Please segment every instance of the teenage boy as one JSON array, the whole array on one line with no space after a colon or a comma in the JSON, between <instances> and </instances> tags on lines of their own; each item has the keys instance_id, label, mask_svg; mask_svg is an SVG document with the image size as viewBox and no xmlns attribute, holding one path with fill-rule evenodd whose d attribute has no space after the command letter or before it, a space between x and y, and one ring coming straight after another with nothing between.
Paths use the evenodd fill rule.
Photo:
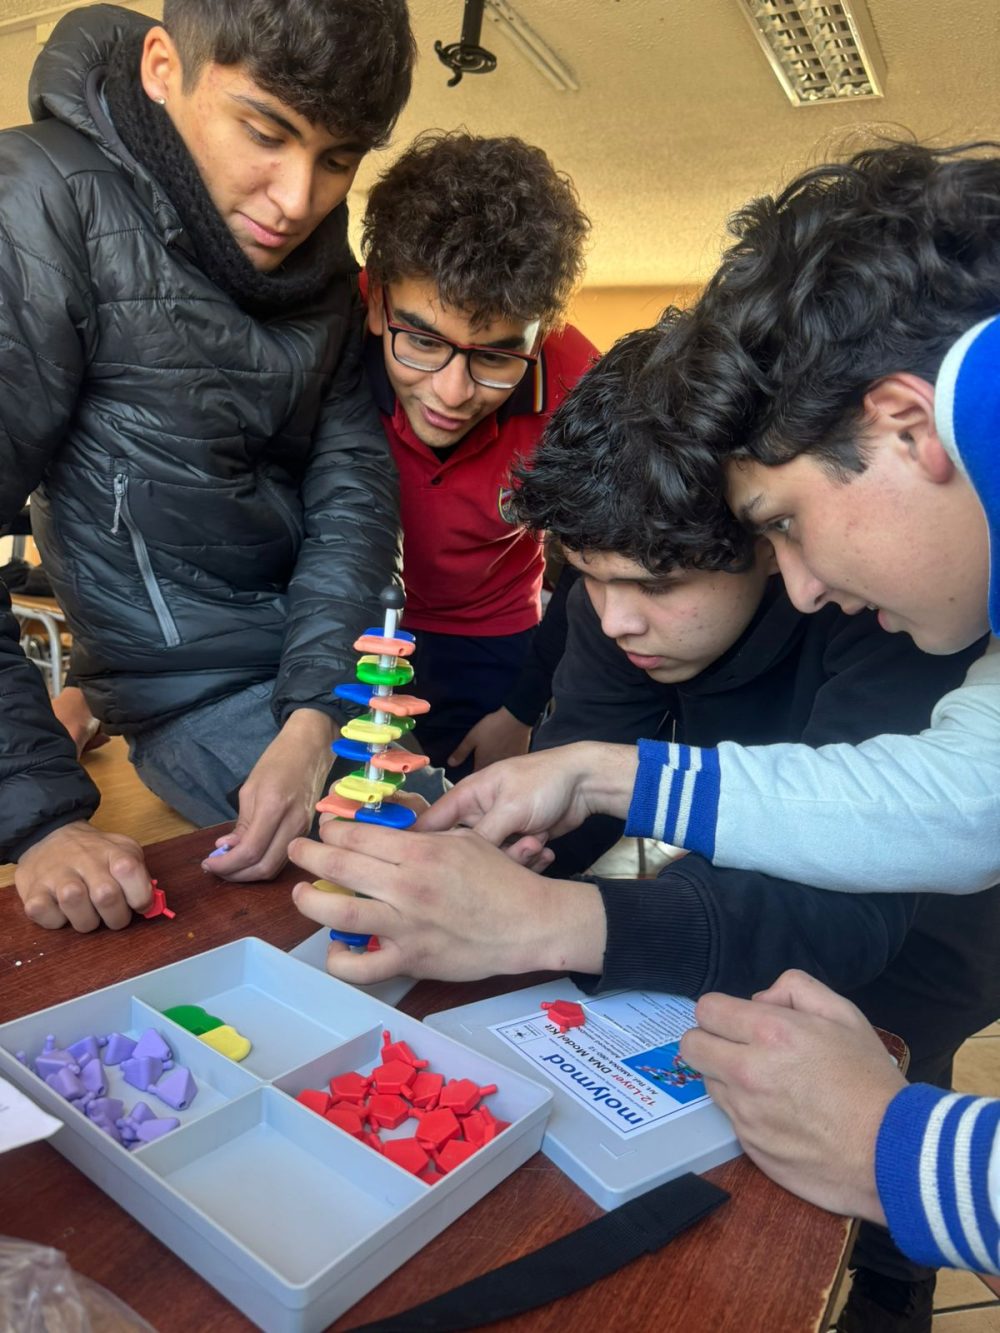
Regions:
<instances>
[{"instance_id":1,"label":"teenage boy","mask_svg":"<svg viewBox=\"0 0 1000 1333\"><path fill-rule=\"evenodd\" d=\"M727 464L731 503L773 542L793 599L806 611L837 601L848 612L874 604L882 624L939 653L969 645L988 625L1000 632L1000 398L1000 159L993 144L972 153L895 144L805 174L777 197L750 206L736 219L737 242L680 335L669 338L659 378L676 386L671 407L686 441L702 445L705 485ZM857 747L648 748L637 782L635 753L611 746L599 754L542 756L534 773L515 760L468 780L427 813L423 826L442 829L460 819L497 842L516 830L539 837L574 826L590 808L624 812L632 795L631 828L683 840L720 860L792 874L840 889L975 891L1000 878L1000 646L995 639L960 688L941 699L925 734L881 737ZM1000 1103L901 1086L857 1010L808 977L791 974L755 1003L711 995L698 1006L701 1029L685 1038L686 1057L698 1062L755 1160L789 1187L829 1207L889 1223L902 1249L920 1262L1000 1271Z\"/></svg>"},{"instance_id":2,"label":"teenage boy","mask_svg":"<svg viewBox=\"0 0 1000 1333\"><path fill-rule=\"evenodd\" d=\"M567 648L554 678L554 710L535 740L541 748L585 740L634 743L640 736L679 736L688 742L788 740L814 744L865 739L887 723L914 730L925 724L940 693L958 682L983 645L949 658L923 655L906 636L887 636L868 612L851 619L831 605L812 618L795 611L776 576L768 545L749 542L721 502L708 501L686 478L684 454L661 447L655 419L636 408L633 388L661 335L655 328L628 336L589 372L556 413L516 492L515 510L528 527L553 533L582 577L569 595ZM320 874L374 877L382 952L376 955L332 954L329 968L340 976L364 980L399 969L417 975L480 975L553 966L560 948L586 990L642 985L695 997L718 986L748 997L791 965L806 967L857 999L872 1020L900 1032L910 1042L915 1076L948 1088L955 1049L1000 1009L992 938L1000 927L1000 889L955 901L918 895L833 894L761 875L714 867L698 854L678 860L653 881L566 884L563 877L589 865L622 833L621 821L593 818L551 846L556 858L545 883L494 853L490 869L470 849L464 878L460 874L462 839L446 876L437 857L420 864L429 845L442 852L442 842L422 835L377 847L374 839L348 843L354 855L343 862L313 844L293 847L293 859ZM900 1330L929 1327L934 1276L907 1263L884 1235L870 1227L854 1253L860 1271L841 1329L863 1328L879 1303L909 1310ZM299 888L298 906L329 921L329 897ZM378 873L392 850L407 884L403 893Z\"/></svg>"},{"instance_id":3,"label":"teenage boy","mask_svg":"<svg viewBox=\"0 0 1000 1333\"><path fill-rule=\"evenodd\" d=\"M543 555L539 537L512 523L508 510L511 466L533 453L548 417L598 353L576 328L562 324L567 303L583 272L583 244L590 229L570 180L556 171L542 150L515 139L436 132L421 136L389 168L370 192L363 228L368 314L367 368L400 479L407 629L416 635L415 671L419 692L432 706L417 732L422 749L453 778L527 747L531 726L549 698L526 699L521 672L540 616Z\"/></svg>"},{"instance_id":4,"label":"teenage boy","mask_svg":"<svg viewBox=\"0 0 1000 1333\"><path fill-rule=\"evenodd\" d=\"M291 0L277 8L263 0L165 0L163 25L109 5L74 11L61 20L35 67L29 96L35 124L0 134L0 221L10 259L0 270L0 334L4 347L4 390L0 404L0 526L17 512L31 491L33 529L73 634L75 675L103 728L127 736L133 761L146 784L196 823L238 818L228 851L208 866L232 879L266 877L283 865L288 839L305 828L326 775L335 720L328 686L351 670L353 637L397 565L397 509L392 463L360 365L360 311L344 201L362 156L385 140L407 98L414 52L404 0ZM122 926L149 902L149 879L136 844L98 831L88 822L98 798L43 697L20 666L6 619L3 658L17 691L4 691L0 774L0 859L18 859L17 886L29 915L42 926Z\"/></svg>"}]
</instances>

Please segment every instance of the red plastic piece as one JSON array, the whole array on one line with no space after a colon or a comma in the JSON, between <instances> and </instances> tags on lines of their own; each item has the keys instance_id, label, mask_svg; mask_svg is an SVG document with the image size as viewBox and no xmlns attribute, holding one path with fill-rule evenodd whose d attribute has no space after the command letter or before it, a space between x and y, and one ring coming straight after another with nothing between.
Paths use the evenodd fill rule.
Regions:
<instances>
[{"instance_id":1,"label":"red plastic piece","mask_svg":"<svg viewBox=\"0 0 1000 1333\"><path fill-rule=\"evenodd\" d=\"M418 1059L405 1041L393 1042L391 1035L388 1031L384 1031L381 1055L383 1062L398 1060L406 1062L416 1069L427 1069L429 1061Z\"/></svg>"},{"instance_id":2,"label":"red plastic piece","mask_svg":"<svg viewBox=\"0 0 1000 1333\"><path fill-rule=\"evenodd\" d=\"M388 1094L375 1094L369 1100L367 1108L368 1117L371 1122L387 1128L396 1128L406 1120L410 1113L410 1108L400 1097Z\"/></svg>"},{"instance_id":3,"label":"red plastic piece","mask_svg":"<svg viewBox=\"0 0 1000 1333\"><path fill-rule=\"evenodd\" d=\"M439 1171L446 1174L460 1165L479 1150L476 1144L454 1139L446 1143L439 1151L434 1154L434 1158Z\"/></svg>"},{"instance_id":4,"label":"red plastic piece","mask_svg":"<svg viewBox=\"0 0 1000 1333\"><path fill-rule=\"evenodd\" d=\"M151 882L152 888L152 901L148 910L142 914L145 919L151 919L162 915L170 920L176 918L176 913L167 906L165 892L158 887L157 882L154 878Z\"/></svg>"},{"instance_id":5,"label":"red plastic piece","mask_svg":"<svg viewBox=\"0 0 1000 1333\"><path fill-rule=\"evenodd\" d=\"M425 1112L420 1116L415 1135L417 1141L433 1150L439 1149L450 1140L459 1137L461 1133L461 1127L455 1114L450 1110L441 1108Z\"/></svg>"},{"instance_id":6,"label":"red plastic piece","mask_svg":"<svg viewBox=\"0 0 1000 1333\"><path fill-rule=\"evenodd\" d=\"M325 1118L352 1136L361 1139L364 1134L364 1124L361 1111L345 1103L332 1106L326 1113Z\"/></svg>"},{"instance_id":7,"label":"red plastic piece","mask_svg":"<svg viewBox=\"0 0 1000 1333\"><path fill-rule=\"evenodd\" d=\"M362 1104L369 1091L372 1082L368 1077L354 1071L332 1078L329 1084L330 1092L334 1101Z\"/></svg>"},{"instance_id":8,"label":"red plastic piece","mask_svg":"<svg viewBox=\"0 0 1000 1333\"><path fill-rule=\"evenodd\" d=\"M430 1165L430 1155L413 1137L387 1141L382 1147L383 1155L401 1167L417 1176Z\"/></svg>"},{"instance_id":9,"label":"red plastic piece","mask_svg":"<svg viewBox=\"0 0 1000 1333\"><path fill-rule=\"evenodd\" d=\"M585 1011L579 1003L565 1000L558 1000L554 1002L542 1002L540 1007L548 1013L549 1019L557 1025L562 1034L572 1028L584 1026L586 1021Z\"/></svg>"},{"instance_id":10,"label":"red plastic piece","mask_svg":"<svg viewBox=\"0 0 1000 1333\"><path fill-rule=\"evenodd\" d=\"M372 1130L365 1132L362 1136L362 1141L374 1150L381 1154L383 1151L383 1145L377 1131Z\"/></svg>"},{"instance_id":11,"label":"red plastic piece","mask_svg":"<svg viewBox=\"0 0 1000 1333\"><path fill-rule=\"evenodd\" d=\"M465 1140L479 1147L495 1138L500 1131L498 1125L502 1123L497 1121L486 1107L482 1106L459 1118Z\"/></svg>"},{"instance_id":12,"label":"red plastic piece","mask_svg":"<svg viewBox=\"0 0 1000 1333\"><path fill-rule=\"evenodd\" d=\"M443 1178L435 1169L433 1164L429 1163L427 1168L419 1173L418 1178L428 1185L433 1185Z\"/></svg>"},{"instance_id":13,"label":"red plastic piece","mask_svg":"<svg viewBox=\"0 0 1000 1333\"><path fill-rule=\"evenodd\" d=\"M376 935L369 936L369 939L366 948L367 952L376 952L381 950L380 941Z\"/></svg>"},{"instance_id":14,"label":"red plastic piece","mask_svg":"<svg viewBox=\"0 0 1000 1333\"><path fill-rule=\"evenodd\" d=\"M409 1097L414 1107L427 1110L434 1109L438 1104L439 1096L444 1084L444 1075L422 1071L416 1074L410 1088Z\"/></svg>"},{"instance_id":15,"label":"red plastic piece","mask_svg":"<svg viewBox=\"0 0 1000 1333\"><path fill-rule=\"evenodd\" d=\"M450 1108L457 1114L469 1114L478 1104L481 1098L497 1091L497 1085L488 1085L480 1087L468 1079L451 1080L444 1085L439 1097L438 1106Z\"/></svg>"},{"instance_id":16,"label":"red plastic piece","mask_svg":"<svg viewBox=\"0 0 1000 1333\"><path fill-rule=\"evenodd\" d=\"M410 1064L401 1060L390 1060L374 1068L371 1077L372 1084L377 1092L395 1094L411 1100L410 1090L417 1073L416 1069Z\"/></svg>"},{"instance_id":17,"label":"red plastic piece","mask_svg":"<svg viewBox=\"0 0 1000 1333\"><path fill-rule=\"evenodd\" d=\"M297 1095L296 1100L318 1114L325 1116L333 1104L330 1096L326 1091L309 1089L305 1089Z\"/></svg>"}]
</instances>

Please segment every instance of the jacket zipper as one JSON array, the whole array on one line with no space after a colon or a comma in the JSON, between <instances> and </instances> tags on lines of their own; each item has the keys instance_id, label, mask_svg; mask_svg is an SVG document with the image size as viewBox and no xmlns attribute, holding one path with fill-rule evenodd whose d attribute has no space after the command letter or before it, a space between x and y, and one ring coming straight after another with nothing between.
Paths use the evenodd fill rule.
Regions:
<instances>
[{"instance_id":1,"label":"jacket zipper","mask_svg":"<svg viewBox=\"0 0 1000 1333\"><path fill-rule=\"evenodd\" d=\"M155 578L145 540L131 515L127 497L128 475L120 472L114 475L115 507L111 535L118 536L120 524L124 524L129 536L133 551L144 586L157 619L166 647L176 646L182 641L174 619L167 605Z\"/></svg>"},{"instance_id":2,"label":"jacket zipper","mask_svg":"<svg viewBox=\"0 0 1000 1333\"><path fill-rule=\"evenodd\" d=\"M284 498L275 484L262 474L258 474L259 483L272 500L292 539L294 549L297 551L302 541L302 535L298 529L293 515Z\"/></svg>"}]
</instances>

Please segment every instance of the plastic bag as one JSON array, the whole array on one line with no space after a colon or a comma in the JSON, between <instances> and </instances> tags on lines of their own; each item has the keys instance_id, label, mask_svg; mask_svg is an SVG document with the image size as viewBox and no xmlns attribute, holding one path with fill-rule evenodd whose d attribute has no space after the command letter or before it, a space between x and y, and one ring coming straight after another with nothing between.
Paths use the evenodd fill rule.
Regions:
<instances>
[{"instance_id":1,"label":"plastic bag","mask_svg":"<svg viewBox=\"0 0 1000 1333\"><path fill-rule=\"evenodd\" d=\"M54 1249L6 1237L0 1237L0 1333L157 1333L150 1325L105 1288L72 1270L64 1254Z\"/></svg>"}]
</instances>

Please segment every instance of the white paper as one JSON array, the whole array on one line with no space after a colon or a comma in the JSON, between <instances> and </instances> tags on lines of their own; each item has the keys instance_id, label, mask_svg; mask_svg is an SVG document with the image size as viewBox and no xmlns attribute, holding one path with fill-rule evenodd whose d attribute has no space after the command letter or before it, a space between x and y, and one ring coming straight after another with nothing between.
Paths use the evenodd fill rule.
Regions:
<instances>
[{"instance_id":1,"label":"white paper","mask_svg":"<svg viewBox=\"0 0 1000 1333\"><path fill-rule=\"evenodd\" d=\"M709 1099L701 1079L680 1058L677 1047L682 1034L695 1025L693 1003L685 998L657 993L631 991L585 1001L586 1025L563 1032L541 1011L493 1026L490 1030L515 1049L525 1059L624 1138L630 1138L705 1104Z\"/></svg>"},{"instance_id":2,"label":"white paper","mask_svg":"<svg viewBox=\"0 0 1000 1333\"><path fill-rule=\"evenodd\" d=\"M0 1078L0 1152L11 1150L51 1136L57 1129L61 1128L62 1122L41 1109L7 1080Z\"/></svg>"}]
</instances>

